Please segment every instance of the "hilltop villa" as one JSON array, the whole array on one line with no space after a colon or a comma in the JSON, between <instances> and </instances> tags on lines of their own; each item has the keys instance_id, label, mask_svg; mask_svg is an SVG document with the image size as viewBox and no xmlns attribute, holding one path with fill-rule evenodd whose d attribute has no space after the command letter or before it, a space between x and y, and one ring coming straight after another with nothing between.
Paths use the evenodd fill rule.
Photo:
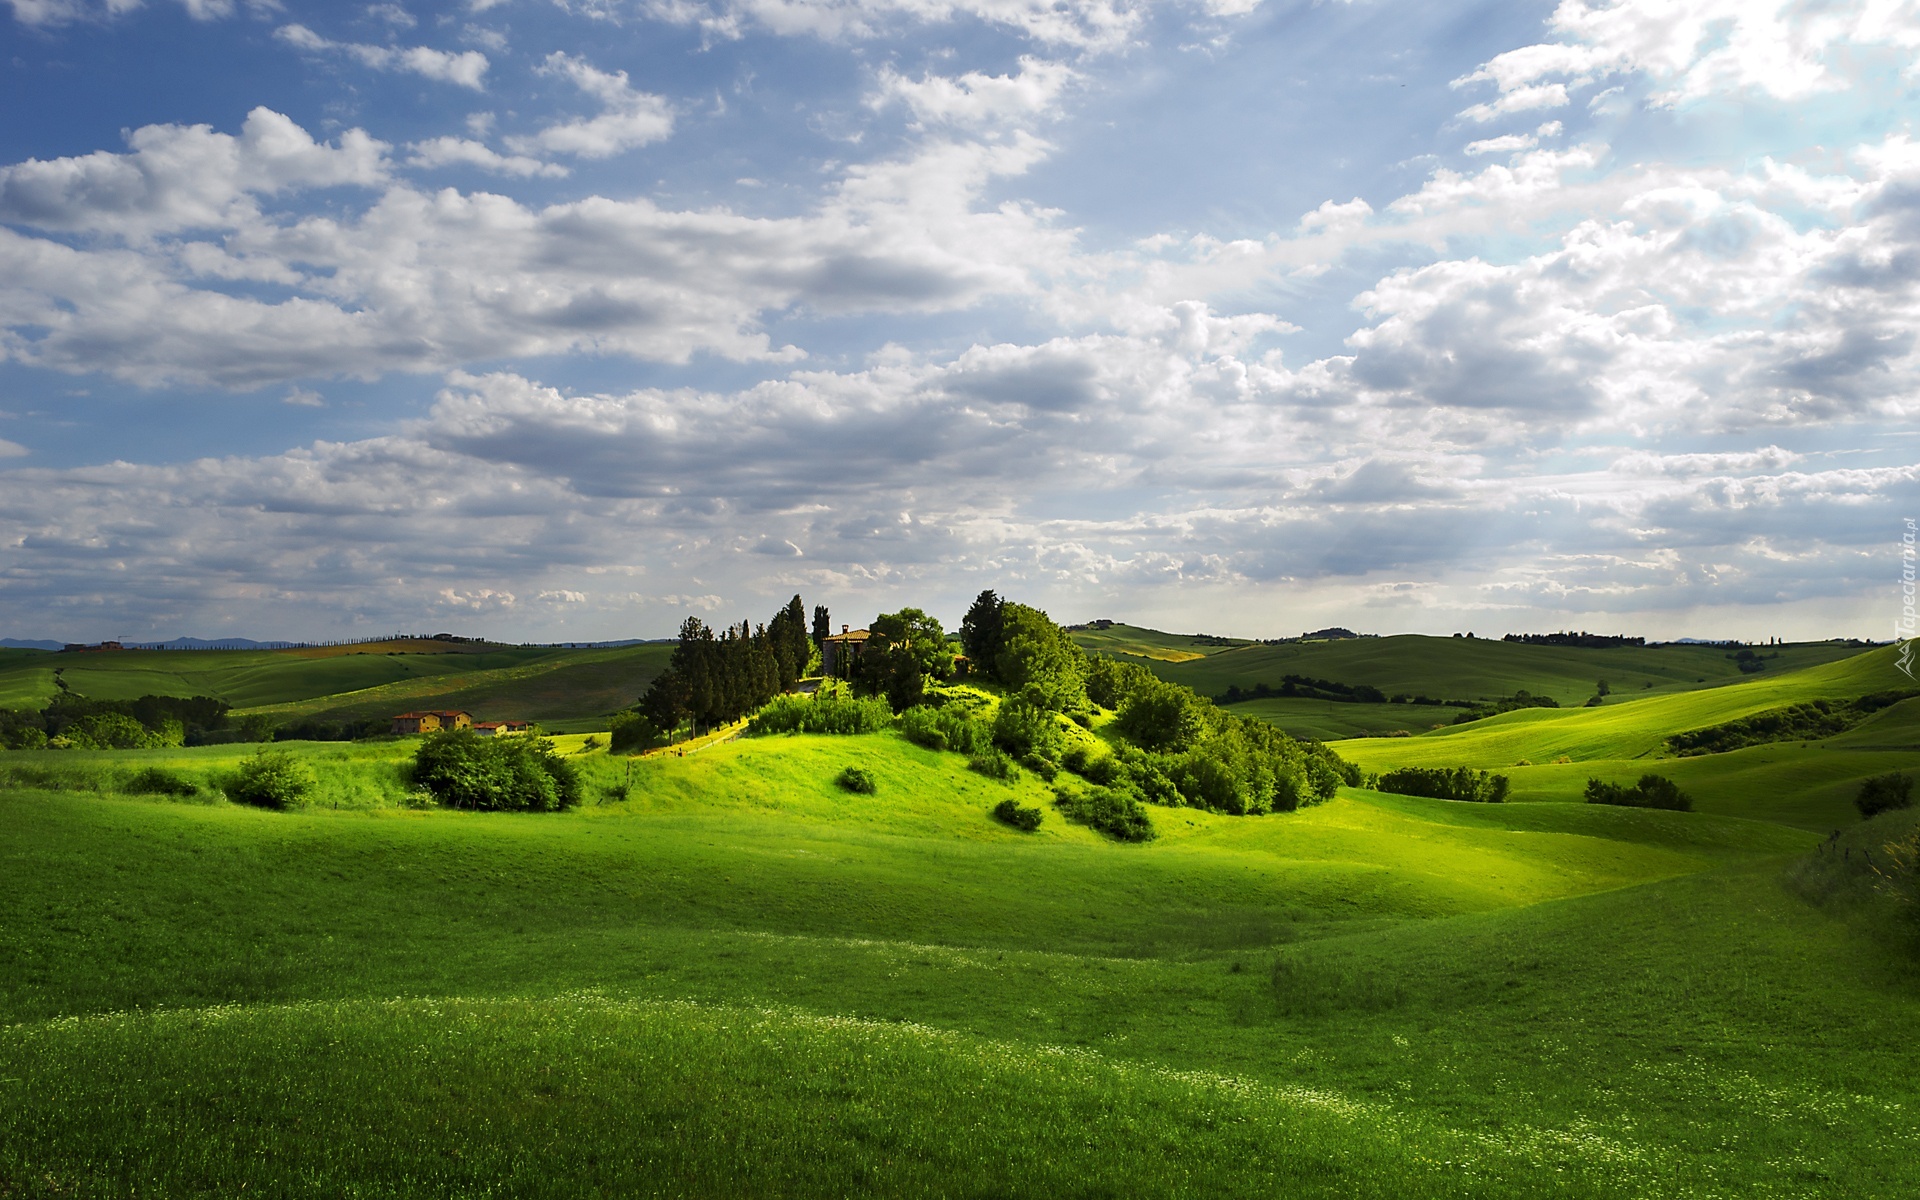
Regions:
<instances>
[{"instance_id":1,"label":"hilltop villa","mask_svg":"<svg viewBox=\"0 0 1920 1200\"><path fill-rule=\"evenodd\" d=\"M472 729L474 725L470 714L464 711L445 710L403 713L392 718L391 732L395 734L408 734L432 732L443 729Z\"/></svg>"},{"instance_id":2,"label":"hilltop villa","mask_svg":"<svg viewBox=\"0 0 1920 1200\"><path fill-rule=\"evenodd\" d=\"M821 644L821 674L828 677L834 677L845 673L857 659L871 635L869 630L852 630L843 624L842 634L825 637Z\"/></svg>"}]
</instances>

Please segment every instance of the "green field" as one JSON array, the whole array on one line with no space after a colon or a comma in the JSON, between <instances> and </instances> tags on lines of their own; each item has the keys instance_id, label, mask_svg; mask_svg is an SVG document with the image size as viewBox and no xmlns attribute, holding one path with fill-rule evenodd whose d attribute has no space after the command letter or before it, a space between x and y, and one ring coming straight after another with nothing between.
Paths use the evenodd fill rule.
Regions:
<instances>
[{"instance_id":1,"label":"green field","mask_svg":"<svg viewBox=\"0 0 1920 1200\"><path fill-rule=\"evenodd\" d=\"M143 695L209 696L229 702L240 716L256 712L282 721L305 718L333 721L385 716L415 708L455 708L471 711L478 720L535 719L555 728L600 727L606 715L630 706L666 663L672 645L647 644L601 649L448 644L416 641L368 646L268 651L130 651L76 654L0 650L0 708L41 708L57 694L56 669L72 692L94 699L131 700Z\"/></svg>"},{"instance_id":2,"label":"green field","mask_svg":"<svg viewBox=\"0 0 1920 1200\"><path fill-rule=\"evenodd\" d=\"M1892 706L1841 737L1682 759L1660 758L1665 735L1809 697L1842 698L1892 686L1890 650L1587 709L1531 710L1418 736L1346 740L1339 749L1364 767L1490 765L1514 776L1515 804L1468 805L1345 789L1327 805L1253 819L1155 807L1156 841L1129 846L1060 820L1035 776L998 784L893 733L737 739L684 757L612 758L577 734L557 741L586 778L587 805L560 815L469 814L417 807L403 770L414 741L293 745L323 780L314 807L281 814L228 805L210 787L252 748L0 753L0 1196L132 1195L1193 1196L1900 1196L1918 1191L1920 966L1911 929L1884 906L1866 862L1914 824L1910 811L1860 824L1849 803L1860 776L1920 762L1920 700ZM1588 775L1627 778L1654 767L1683 782L1702 811L1666 812L1577 803ZM124 795L136 770L157 764L208 787L183 801ZM1014 833L986 813L1005 796L1050 812L1037 834ZM871 771L879 791L851 796L831 782L849 764Z\"/></svg>"}]
</instances>

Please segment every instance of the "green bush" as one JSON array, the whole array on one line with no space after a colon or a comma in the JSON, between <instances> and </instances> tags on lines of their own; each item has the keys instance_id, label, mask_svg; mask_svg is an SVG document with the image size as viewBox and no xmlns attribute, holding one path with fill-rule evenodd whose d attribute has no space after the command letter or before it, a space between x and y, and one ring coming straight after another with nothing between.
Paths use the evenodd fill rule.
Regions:
<instances>
[{"instance_id":1,"label":"green bush","mask_svg":"<svg viewBox=\"0 0 1920 1200\"><path fill-rule=\"evenodd\" d=\"M1153 839L1156 835L1147 811L1135 795L1114 789L1095 788L1081 796L1063 789L1056 792L1055 804L1068 819L1092 827L1123 841L1142 842Z\"/></svg>"},{"instance_id":2,"label":"green bush","mask_svg":"<svg viewBox=\"0 0 1920 1200\"><path fill-rule=\"evenodd\" d=\"M1645 775L1631 788L1590 778L1585 787L1585 798L1588 803L1680 811L1692 811L1692 800L1668 778L1650 773Z\"/></svg>"},{"instance_id":3,"label":"green bush","mask_svg":"<svg viewBox=\"0 0 1920 1200\"><path fill-rule=\"evenodd\" d=\"M429 791L438 803L455 808L492 811L554 811L573 807L580 802L580 784L574 767L556 754L551 741L539 737L478 737L469 730L444 730L426 735L415 755L413 782Z\"/></svg>"},{"instance_id":4,"label":"green bush","mask_svg":"<svg viewBox=\"0 0 1920 1200\"><path fill-rule=\"evenodd\" d=\"M987 747L991 739L991 729L983 722L975 720L957 707L939 707L920 705L909 709L900 716L900 724L903 734L911 741L931 749L973 754Z\"/></svg>"},{"instance_id":5,"label":"green bush","mask_svg":"<svg viewBox=\"0 0 1920 1200\"><path fill-rule=\"evenodd\" d=\"M1037 755L1056 760L1062 747L1063 737L1052 711L1039 702L1039 697L1016 696L1003 700L993 723L992 740L995 745L1015 756Z\"/></svg>"},{"instance_id":6,"label":"green bush","mask_svg":"<svg viewBox=\"0 0 1920 1200\"><path fill-rule=\"evenodd\" d=\"M1444 768L1402 768L1384 773L1378 779L1375 789L1387 793L1457 801L1492 803L1504 803L1509 791L1509 780L1507 776L1460 767L1449 770Z\"/></svg>"},{"instance_id":7,"label":"green bush","mask_svg":"<svg viewBox=\"0 0 1920 1200\"><path fill-rule=\"evenodd\" d=\"M1911 807L1913 803L1912 794L1913 779L1900 771L1872 777L1863 781L1854 803L1863 818L1870 818L1883 812Z\"/></svg>"},{"instance_id":8,"label":"green bush","mask_svg":"<svg viewBox=\"0 0 1920 1200\"><path fill-rule=\"evenodd\" d=\"M614 716L611 721L608 747L611 754L630 754L646 748L663 740L659 731L648 718L636 712L624 712Z\"/></svg>"},{"instance_id":9,"label":"green bush","mask_svg":"<svg viewBox=\"0 0 1920 1200\"><path fill-rule=\"evenodd\" d=\"M234 773L222 782L221 789L231 801L274 810L285 810L304 806L316 787L317 782L310 768L289 751L262 748L242 763Z\"/></svg>"},{"instance_id":10,"label":"green bush","mask_svg":"<svg viewBox=\"0 0 1920 1200\"><path fill-rule=\"evenodd\" d=\"M824 686L811 696L788 694L777 696L759 711L748 725L747 735L757 736L781 733L806 733L848 735L873 732L886 728L893 722L893 711L885 699L878 697L855 698Z\"/></svg>"},{"instance_id":11,"label":"green bush","mask_svg":"<svg viewBox=\"0 0 1920 1200\"><path fill-rule=\"evenodd\" d=\"M1018 779L1020 775L1019 768L1012 758L1000 750L989 748L971 756L968 765L969 769L988 777L1010 783Z\"/></svg>"},{"instance_id":12,"label":"green bush","mask_svg":"<svg viewBox=\"0 0 1920 1200\"><path fill-rule=\"evenodd\" d=\"M852 793L871 795L877 791L877 786L872 774L861 768L849 766L838 775L835 781L842 789Z\"/></svg>"},{"instance_id":13,"label":"green bush","mask_svg":"<svg viewBox=\"0 0 1920 1200\"><path fill-rule=\"evenodd\" d=\"M133 774L122 787L122 791L129 794L147 795L193 796L199 792L198 785L178 774L159 767L149 766Z\"/></svg>"},{"instance_id":14,"label":"green bush","mask_svg":"<svg viewBox=\"0 0 1920 1200\"><path fill-rule=\"evenodd\" d=\"M1017 829L1030 832L1038 829L1044 817L1040 809L1022 806L1010 798L1002 801L994 807L991 814L994 818Z\"/></svg>"}]
</instances>

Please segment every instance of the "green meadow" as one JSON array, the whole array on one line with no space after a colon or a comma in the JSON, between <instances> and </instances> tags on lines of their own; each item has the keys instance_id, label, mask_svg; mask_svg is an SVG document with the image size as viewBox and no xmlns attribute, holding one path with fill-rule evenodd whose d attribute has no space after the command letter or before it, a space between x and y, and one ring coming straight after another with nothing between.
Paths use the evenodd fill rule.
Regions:
<instances>
[{"instance_id":1,"label":"green meadow","mask_svg":"<svg viewBox=\"0 0 1920 1200\"><path fill-rule=\"evenodd\" d=\"M321 781L309 807L276 813L226 803L217 785L253 748L5 752L0 769L0 1196L763 1196L1892 1197L1920 1193L1920 967L1914 926L1878 870L1915 830L1913 809L1861 821L1850 805L1862 777L1920 762L1920 699L1891 705L1839 737L1674 759L1665 737L1806 699L1843 699L1898 686L1891 655L1788 647L1759 674L1713 673L1704 652L1636 698L1623 671L1601 707L1525 711L1405 737L1349 737L1337 749L1368 771L1422 765L1498 768L1514 781L1509 804L1462 804L1344 788L1327 804L1253 818L1154 806L1155 840L1127 845L1062 819L1035 774L1004 784L894 733L741 737L684 755L611 756L585 726L555 743L583 777L584 805L554 814L469 814L430 807L408 781L414 739L289 744ZM1586 778L1631 779L1666 772L1696 798L1693 813L1581 804ZM1486 695L1591 670L1551 648L1481 644L1472 653L1540 655ZM1377 639L1433 661L1398 667L1431 691L1464 661L1454 639ZM345 693L279 698L256 679L252 705L363 704L354 694L414 682L367 675ZM1047 813L1036 833L1017 832L987 815L1006 797ZM198 787L180 798L131 794L151 766ZM1276 647L1248 646L1154 669L1187 670ZM872 796L834 785L848 765L874 776ZM1326 662L1278 672L1370 682Z\"/></svg>"}]
</instances>

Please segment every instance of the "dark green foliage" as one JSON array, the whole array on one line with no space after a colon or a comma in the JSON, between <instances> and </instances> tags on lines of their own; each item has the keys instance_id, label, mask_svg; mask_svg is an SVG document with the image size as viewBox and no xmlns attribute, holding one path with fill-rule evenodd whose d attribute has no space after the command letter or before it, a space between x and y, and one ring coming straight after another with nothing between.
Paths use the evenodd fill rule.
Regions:
<instances>
[{"instance_id":1,"label":"dark green foliage","mask_svg":"<svg viewBox=\"0 0 1920 1200\"><path fill-rule=\"evenodd\" d=\"M1066 752L1062 759L1062 767L1099 786L1111 786L1124 782L1129 774L1126 765L1113 755L1096 753L1083 745L1075 745Z\"/></svg>"},{"instance_id":2,"label":"dark green foliage","mask_svg":"<svg viewBox=\"0 0 1920 1200\"><path fill-rule=\"evenodd\" d=\"M790 694L777 697L758 712L748 726L747 733L753 736L781 733L852 734L875 732L891 724L893 715L887 703L879 698L857 698L834 688L824 686L811 696Z\"/></svg>"},{"instance_id":3,"label":"dark green foliage","mask_svg":"<svg viewBox=\"0 0 1920 1200\"><path fill-rule=\"evenodd\" d=\"M971 755L991 745L991 727L984 722L973 719L958 707L933 707L929 705L920 705L907 710L900 718L902 732L911 741L933 750L948 750Z\"/></svg>"},{"instance_id":4,"label":"dark green foliage","mask_svg":"<svg viewBox=\"0 0 1920 1200\"><path fill-rule=\"evenodd\" d=\"M1751 649L1742 649L1738 653L1728 656L1735 660L1736 665L1741 672L1746 674L1757 673L1764 669L1765 663L1761 656Z\"/></svg>"},{"instance_id":5,"label":"dark green foliage","mask_svg":"<svg viewBox=\"0 0 1920 1200\"><path fill-rule=\"evenodd\" d=\"M143 795L166 795L180 797L196 795L199 790L198 785L183 776L163 768L150 766L135 772L122 786L120 790L128 794Z\"/></svg>"},{"instance_id":6,"label":"dark green foliage","mask_svg":"<svg viewBox=\"0 0 1920 1200\"><path fill-rule=\"evenodd\" d=\"M998 803L992 811L992 817L1017 829L1030 832L1039 829L1043 819L1043 812L1037 808L1022 806L1016 801L1010 798Z\"/></svg>"},{"instance_id":7,"label":"dark green foliage","mask_svg":"<svg viewBox=\"0 0 1920 1200\"><path fill-rule=\"evenodd\" d=\"M1388 703L1388 697L1373 685L1348 685L1333 681L1287 673L1279 689L1262 682L1248 690L1232 684L1216 701L1225 704L1272 697L1321 699L1336 702L1359 703Z\"/></svg>"},{"instance_id":8,"label":"dark green foliage","mask_svg":"<svg viewBox=\"0 0 1920 1200\"><path fill-rule=\"evenodd\" d=\"M1003 603L994 591L987 590L980 593L963 618L960 630L962 648L975 670L997 678L997 659L1004 645Z\"/></svg>"},{"instance_id":9,"label":"dark green foliage","mask_svg":"<svg viewBox=\"0 0 1920 1200\"><path fill-rule=\"evenodd\" d=\"M887 635L875 632L858 655L849 659L847 674L857 695L884 697L893 712L903 712L921 703L925 696L926 677L921 657L910 642L892 640Z\"/></svg>"},{"instance_id":10,"label":"dark green foliage","mask_svg":"<svg viewBox=\"0 0 1920 1200\"><path fill-rule=\"evenodd\" d=\"M1089 656L1086 675L1086 694L1091 702L1103 708L1118 710L1134 692L1160 683L1158 679L1147 667L1104 655Z\"/></svg>"},{"instance_id":11,"label":"dark green foliage","mask_svg":"<svg viewBox=\"0 0 1920 1200\"><path fill-rule=\"evenodd\" d=\"M338 742L359 740L388 734L391 727L389 720L370 718L358 720L324 721L309 718L274 728L271 732L272 741L315 741ZM195 736L190 732L187 744L196 744ZM253 731L241 729L232 732L243 735ZM198 744L208 744L203 735Z\"/></svg>"},{"instance_id":12,"label":"dark green foliage","mask_svg":"<svg viewBox=\"0 0 1920 1200\"><path fill-rule=\"evenodd\" d=\"M1156 835L1147 810L1133 794L1117 789L1095 788L1085 793L1076 793L1063 789L1056 791L1055 804L1066 818L1104 832L1120 841L1141 842L1152 840Z\"/></svg>"},{"instance_id":13,"label":"dark green foliage","mask_svg":"<svg viewBox=\"0 0 1920 1200\"><path fill-rule=\"evenodd\" d=\"M144 695L133 701L95 700L63 690L41 713L39 723L49 737L64 737L72 744L81 748L128 749L200 744L207 732L227 729L229 704L207 696L183 697Z\"/></svg>"},{"instance_id":14,"label":"dark green foliage","mask_svg":"<svg viewBox=\"0 0 1920 1200\"><path fill-rule=\"evenodd\" d=\"M1535 695L1522 688L1510 696L1488 703L1479 704L1455 717L1453 724L1463 724L1508 712L1528 708L1560 708L1557 701L1551 697Z\"/></svg>"},{"instance_id":15,"label":"dark green foliage","mask_svg":"<svg viewBox=\"0 0 1920 1200\"><path fill-rule=\"evenodd\" d=\"M1631 788L1590 777L1585 788L1586 803L1679 811L1692 811L1692 800L1668 778L1650 773L1642 776L1636 784Z\"/></svg>"},{"instance_id":16,"label":"dark green foliage","mask_svg":"<svg viewBox=\"0 0 1920 1200\"><path fill-rule=\"evenodd\" d=\"M534 737L478 737L469 730L445 730L426 735L414 757L413 781L431 793L437 802L452 808L494 811L555 811L574 807L580 802L580 786L575 768L555 753L552 742Z\"/></svg>"},{"instance_id":17,"label":"dark green foliage","mask_svg":"<svg viewBox=\"0 0 1920 1200\"><path fill-rule=\"evenodd\" d=\"M1043 611L1013 602L1000 605L1002 645L994 660L994 674L1011 689L1053 711L1069 711L1083 706L1086 702L1085 679L1087 660L1083 651Z\"/></svg>"},{"instance_id":18,"label":"dark green foliage","mask_svg":"<svg viewBox=\"0 0 1920 1200\"><path fill-rule=\"evenodd\" d=\"M610 723L609 752L616 754L631 754L663 741L662 733L652 720L636 711L616 714Z\"/></svg>"},{"instance_id":19,"label":"dark green foliage","mask_svg":"<svg viewBox=\"0 0 1920 1200\"><path fill-rule=\"evenodd\" d=\"M811 639L816 652L831 633L830 610L824 605L816 605L813 610L811 633Z\"/></svg>"},{"instance_id":20,"label":"dark green foliage","mask_svg":"<svg viewBox=\"0 0 1920 1200\"><path fill-rule=\"evenodd\" d=\"M1188 688L1156 681L1136 689L1122 703L1114 726L1126 737L1149 751L1182 752L1195 744L1208 730L1207 714L1202 707L1206 702Z\"/></svg>"},{"instance_id":21,"label":"dark green foliage","mask_svg":"<svg viewBox=\"0 0 1920 1200\"><path fill-rule=\"evenodd\" d=\"M669 668L654 679L637 706L639 712L664 736L670 737L685 722L692 721L695 729L726 724L739 719L791 688L811 660L813 651L804 626L804 606L797 595L766 624L753 629L746 621L727 627L718 635L697 616L684 619ZM824 616L824 609L816 610L816 618Z\"/></svg>"},{"instance_id":22,"label":"dark green foliage","mask_svg":"<svg viewBox=\"0 0 1920 1200\"><path fill-rule=\"evenodd\" d=\"M1002 701L992 727L992 740L995 745L1018 757L1036 756L1055 760L1060 753L1063 736L1052 711L1030 695L1008 697Z\"/></svg>"},{"instance_id":23,"label":"dark green foliage","mask_svg":"<svg viewBox=\"0 0 1920 1200\"><path fill-rule=\"evenodd\" d=\"M1463 768L1409 768L1389 771L1379 777L1375 785L1376 790L1396 794L1457 801L1491 803L1504 803L1509 791L1508 776Z\"/></svg>"},{"instance_id":24,"label":"dark green foliage","mask_svg":"<svg viewBox=\"0 0 1920 1200\"><path fill-rule=\"evenodd\" d=\"M1667 743L1675 752L1685 756L1725 752L1749 746L1781 741L1811 741L1832 737L1852 728L1874 713L1920 693L1909 689L1871 694L1847 701L1817 699L1765 711L1737 720L1669 736Z\"/></svg>"},{"instance_id":25,"label":"dark green foliage","mask_svg":"<svg viewBox=\"0 0 1920 1200\"><path fill-rule=\"evenodd\" d=\"M852 793L870 795L876 792L877 786L872 774L862 768L849 766L842 770L835 780L836 784L844 790Z\"/></svg>"},{"instance_id":26,"label":"dark green foliage","mask_svg":"<svg viewBox=\"0 0 1920 1200\"><path fill-rule=\"evenodd\" d=\"M998 749L989 748L972 755L968 763L969 769L984 776L1009 783L1013 782L1020 777L1020 769L1012 758Z\"/></svg>"},{"instance_id":27,"label":"dark green foliage","mask_svg":"<svg viewBox=\"0 0 1920 1200\"><path fill-rule=\"evenodd\" d=\"M221 782L221 789L231 801L274 810L286 810L305 805L318 783L308 766L289 752L262 748L242 763L233 774Z\"/></svg>"},{"instance_id":28,"label":"dark green foliage","mask_svg":"<svg viewBox=\"0 0 1920 1200\"><path fill-rule=\"evenodd\" d=\"M1912 778L1904 773L1894 772L1864 779L1855 800L1855 805L1863 818L1870 818L1887 811L1912 807Z\"/></svg>"}]
</instances>

